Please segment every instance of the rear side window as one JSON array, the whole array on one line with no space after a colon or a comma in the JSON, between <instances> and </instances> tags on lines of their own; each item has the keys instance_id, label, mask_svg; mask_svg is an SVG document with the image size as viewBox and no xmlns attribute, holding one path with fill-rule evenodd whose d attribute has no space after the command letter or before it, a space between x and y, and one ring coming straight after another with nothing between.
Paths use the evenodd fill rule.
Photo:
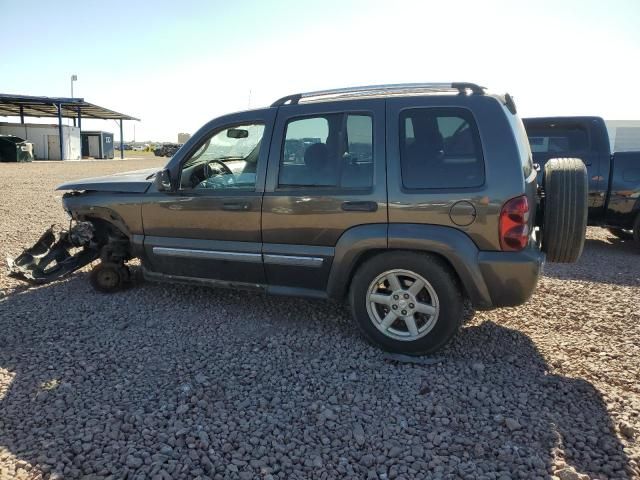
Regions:
<instances>
[{"instance_id":1,"label":"rear side window","mask_svg":"<svg viewBox=\"0 0 640 480\"><path fill-rule=\"evenodd\" d=\"M559 128L550 127L537 127L533 126L528 128L527 132L531 149L533 153L558 153L583 152L589 150L589 139L588 134L585 128L577 125Z\"/></svg>"},{"instance_id":2,"label":"rear side window","mask_svg":"<svg viewBox=\"0 0 640 480\"><path fill-rule=\"evenodd\" d=\"M293 187L316 187L350 189L355 188L367 188L372 186L373 172L373 122L371 116L360 114L337 113L294 119L288 122L285 135L283 153L280 164L278 185L282 188Z\"/></svg>"},{"instance_id":3,"label":"rear side window","mask_svg":"<svg viewBox=\"0 0 640 480\"><path fill-rule=\"evenodd\" d=\"M454 107L444 108L420 108L404 110L400 116L400 151L402 180L405 188L412 189L437 188L469 188L483 185L485 179L484 162L479 134L474 118L468 110Z\"/></svg>"}]
</instances>

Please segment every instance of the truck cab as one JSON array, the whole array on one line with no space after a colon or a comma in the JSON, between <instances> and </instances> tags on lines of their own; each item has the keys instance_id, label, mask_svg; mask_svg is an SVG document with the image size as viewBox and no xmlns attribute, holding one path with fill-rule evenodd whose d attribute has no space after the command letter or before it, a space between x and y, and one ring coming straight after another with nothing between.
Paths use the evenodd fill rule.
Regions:
<instances>
[{"instance_id":1,"label":"truck cab","mask_svg":"<svg viewBox=\"0 0 640 480\"><path fill-rule=\"evenodd\" d=\"M634 238L640 243L640 152L622 152L612 153L606 124L602 118L594 116L527 118L523 119L535 163L540 164L538 183L542 184L543 167L551 158L564 157L579 158L586 165L589 180L588 221L589 225L607 227L616 235L623 238Z\"/></svg>"}]
</instances>

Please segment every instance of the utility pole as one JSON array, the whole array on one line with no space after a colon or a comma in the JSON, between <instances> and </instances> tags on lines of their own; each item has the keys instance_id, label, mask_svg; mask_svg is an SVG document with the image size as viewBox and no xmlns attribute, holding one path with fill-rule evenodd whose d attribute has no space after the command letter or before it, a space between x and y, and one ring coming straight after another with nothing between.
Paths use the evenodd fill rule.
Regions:
<instances>
[{"instance_id":1,"label":"utility pole","mask_svg":"<svg viewBox=\"0 0 640 480\"><path fill-rule=\"evenodd\" d=\"M74 84L74 81L77 81L77 76L76 74L72 74L70 78L71 93L71 97L73 100L74 96L73 88ZM74 128L76 125L76 120L74 117L73 122Z\"/></svg>"},{"instance_id":2,"label":"utility pole","mask_svg":"<svg viewBox=\"0 0 640 480\"><path fill-rule=\"evenodd\" d=\"M74 74L72 75L71 76L71 82L70 80L71 88L71 98L74 98L73 85L74 87L74 81L77 81L77 76L78 75Z\"/></svg>"}]
</instances>

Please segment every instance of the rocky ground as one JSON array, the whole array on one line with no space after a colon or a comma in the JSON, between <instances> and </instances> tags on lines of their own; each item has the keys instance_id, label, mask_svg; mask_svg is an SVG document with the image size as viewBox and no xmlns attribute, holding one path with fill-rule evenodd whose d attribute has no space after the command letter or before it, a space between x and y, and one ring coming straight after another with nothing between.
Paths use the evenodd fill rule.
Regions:
<instances>
[{"instance_id":1,"label":"rocky ground","mask_svg":"<svg viewBox=\"0 0 640 480\"><path fill-rule=\"evenodd\" d=\"M285 478L306 479L361 478L373 479L446 478L484 479L539 478L640 478L640 251L600 229L590 229L584 254L578 265L548 265L533 298L522 307L477 314L430 366L393 363L361 339L345 308L327 302L268 297L250 293L145 283L111 296L93 293L85 272L41 288L28 288L0 273L0 479L71 478ZM67 222L54 186L68 179L160 165L163 159L133 161L0 164L0 257L17 254L53 222Z\"/></svg>"}]
</instances>

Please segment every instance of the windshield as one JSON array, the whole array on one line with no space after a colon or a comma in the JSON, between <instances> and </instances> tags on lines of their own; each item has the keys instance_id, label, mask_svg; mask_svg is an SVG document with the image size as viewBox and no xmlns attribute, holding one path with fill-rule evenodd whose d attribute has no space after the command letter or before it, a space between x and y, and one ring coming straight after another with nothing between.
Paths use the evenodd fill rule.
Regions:
<instances>
[{"instance_id":1,"label":"windshield","mask_svg":"<svg viewBox=\"0 0 640 480\"><path fill-rule=\"evenodd\" d=\"M264 130L264 125L255 124L251 125L239 126L220 131L204 143L192 156L185 164L185 168L191 167L213 161L244 160L254 151L259 144Z\"/></svg>"}]
</instances>

